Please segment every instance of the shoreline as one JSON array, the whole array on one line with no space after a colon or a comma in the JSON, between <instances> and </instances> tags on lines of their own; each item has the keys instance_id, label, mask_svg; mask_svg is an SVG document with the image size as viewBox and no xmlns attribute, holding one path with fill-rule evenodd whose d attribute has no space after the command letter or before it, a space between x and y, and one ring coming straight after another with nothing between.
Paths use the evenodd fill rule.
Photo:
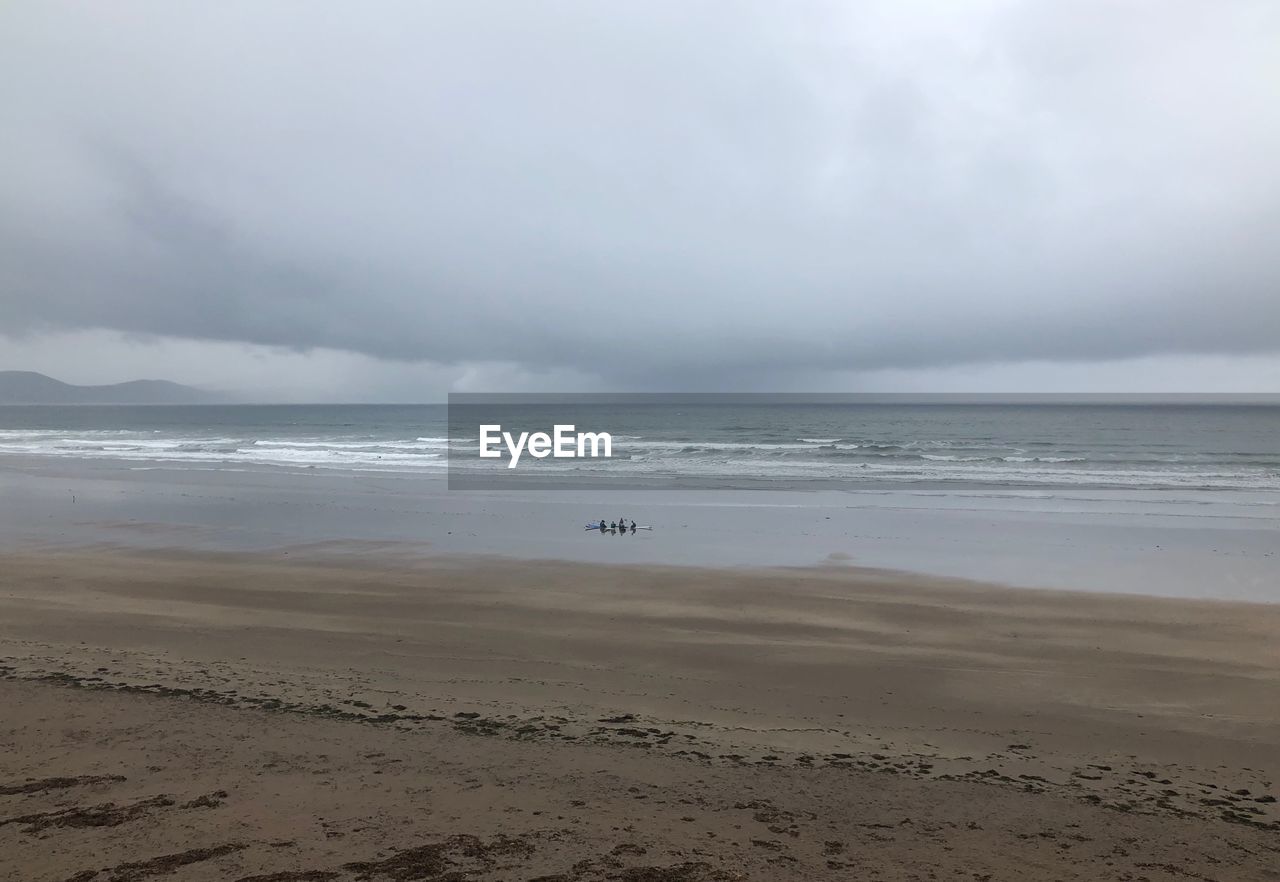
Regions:
<instances>
[{"instance_id":1,"label":"shoreline","mask_svg":"<svg viewBox=\"0 0 1280 882\"><path fill-rule=\"evenodd\" d=\"M389 543L431 554L495 555L518 559L568 560L597 565L780 566L839 564L902 570L1037 588L1280 602L1280 520L1270 516L1275 500L1230 494L1087 493L1078 500L1030 495L907 491L817 491L449 492L440 480L398 481L366 475L137 471L92 464L34 464L0 460L0 550L39 546L75 548L110 541L140 549L191 548L205 551L254 552L333 542ZM623 538L583 534L582 526L608 510L655 526L654 531Z\"/></svg>"}]
</instances>

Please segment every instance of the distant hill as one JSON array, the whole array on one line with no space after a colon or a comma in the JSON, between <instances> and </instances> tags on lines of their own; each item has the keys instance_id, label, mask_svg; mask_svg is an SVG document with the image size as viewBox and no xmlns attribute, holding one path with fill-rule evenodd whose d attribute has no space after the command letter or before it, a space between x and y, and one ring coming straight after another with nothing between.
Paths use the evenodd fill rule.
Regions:
<instances>
[{"instance_id":1,"label":"distant hill","mask_svg":"<svg viewBox=\"0 0 1280 882\"><path fill-rule=\"evenodd\" d=\"M39 373L27 371L0 371L0 404L197 404L218 403L224 399L217 394L164 380L142 380L106 385L71 385Z\"/></svg>"}]
</instances>

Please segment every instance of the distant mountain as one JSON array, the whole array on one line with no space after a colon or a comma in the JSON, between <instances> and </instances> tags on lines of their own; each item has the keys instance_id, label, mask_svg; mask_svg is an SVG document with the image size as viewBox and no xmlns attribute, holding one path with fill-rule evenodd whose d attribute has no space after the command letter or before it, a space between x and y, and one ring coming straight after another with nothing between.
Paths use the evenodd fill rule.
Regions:
<instances>
[{"instance_id":1,"label":"distant mountain","mask_svg":"<svg viewBox=\"0 0 1280 882\"><path fill-rule=\"evenodd\" d=\"M0 371L0 404L198 404L217 403L223 400L221 395L163 380L142 380L106 385L74 385L65 383L39 373L27 371Z\"/></svg>"}]
</instances>

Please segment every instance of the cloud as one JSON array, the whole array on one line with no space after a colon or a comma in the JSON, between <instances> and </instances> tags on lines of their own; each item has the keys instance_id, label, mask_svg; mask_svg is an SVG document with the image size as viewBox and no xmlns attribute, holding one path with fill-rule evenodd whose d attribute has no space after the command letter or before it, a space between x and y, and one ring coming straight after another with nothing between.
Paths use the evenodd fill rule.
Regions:
<instances>
[{"instance_id":1,"label":"cloud","mask_svg":"<svg viewBox=\"0 0 1280 882\"><path fill-rule=\"evenodd\" d=\"M0 91L12 133L0 150L0 331L11 334L99 330L299 353L403 363L440 377L676 388L763 385L999 363L1120 363L1146 356L1251 356L1280 351L1280 223L1279 8L1268 2L1083 2L1058 6L995 1L927 4L720 4L458 3L315 8L314 4L11 4L0 12Z\"/></svg>"},{"instance_id":2,"label":"cloud","mask_svg":"<svg viewBox=\"0 0 1280 882\"><path fill-rule=\"evenodd\" d=\"M444 401L449 392L571 392L653 391L656 387L634 379L606 380L591 372L560 369L533 370L515 362L401 363L334 349L295 350L238 343L197 341L100 331L78 331L0 338L0 369L17 368L40 371L71 383L96 384L155 377L159 366L166 378L258 402L293 403L326 402L415 403ZM1160 356L1073 363L1037 361L930 368L838 372L818 370L767 371L745 370L660 388L710 391L871 392L921 392L1088 393L1101 392L1170 393L1273 392L1280 387L1280 356Z\"/></svg>"}]
</instances>

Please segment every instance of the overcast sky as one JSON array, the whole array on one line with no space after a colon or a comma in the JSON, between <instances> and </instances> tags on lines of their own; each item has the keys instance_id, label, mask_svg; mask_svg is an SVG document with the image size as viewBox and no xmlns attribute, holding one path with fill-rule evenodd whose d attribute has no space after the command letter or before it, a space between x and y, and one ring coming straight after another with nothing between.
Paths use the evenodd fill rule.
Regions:
<instances>
[{"instance_id":1,"label":"overcast sky","mask_svg":"<svg viewBox=\"0 0 1280 882\"><path fill-rule=\"evenodd\" d=\"M761 2L174 2L10 0L0 6L0 368L38 369L76 383L159 377L288 400L427 400L449 390L654 390L1280 391L1280 4L1273 0Z\"/></svg>"}]
</instances>

